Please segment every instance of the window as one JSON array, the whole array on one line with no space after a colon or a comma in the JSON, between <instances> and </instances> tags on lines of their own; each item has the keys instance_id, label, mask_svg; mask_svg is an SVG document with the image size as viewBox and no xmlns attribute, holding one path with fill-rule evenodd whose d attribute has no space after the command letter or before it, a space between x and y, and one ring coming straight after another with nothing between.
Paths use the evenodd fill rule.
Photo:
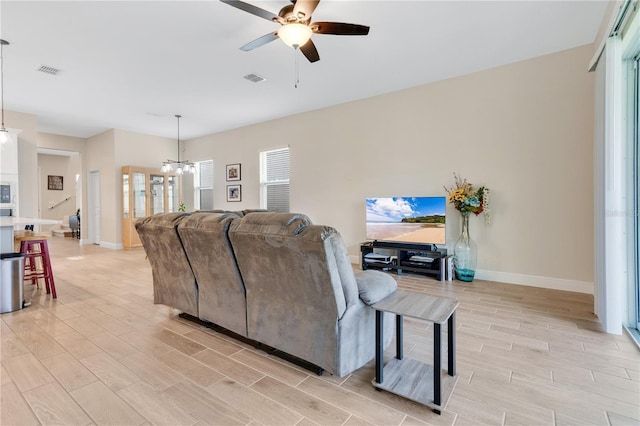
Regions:
<instances>
[{"instance_id":1,"label":"window","mask_svg":"<svg viewBox=\"0 0 640 426\"><path fill-rule=\"evenodd\" d=\"M282 212L289 212L289 202L290 186L289 182L290 168L290 161L289 148L261 152L261 207L271 211Z\"/></svg>"},{"instance_id":2,"label":"window","mask_svg":"<svg viewBox=\"0 0 640 426\"><path fill-rule=\"evenodd\" d=\"M195 163L196 171L194 175L194 205L196 209L203 210L211 210L214 208L213 195L214 173L213 160L206 160L208 161L197 162Z\"/></svg>"}]
</instances>

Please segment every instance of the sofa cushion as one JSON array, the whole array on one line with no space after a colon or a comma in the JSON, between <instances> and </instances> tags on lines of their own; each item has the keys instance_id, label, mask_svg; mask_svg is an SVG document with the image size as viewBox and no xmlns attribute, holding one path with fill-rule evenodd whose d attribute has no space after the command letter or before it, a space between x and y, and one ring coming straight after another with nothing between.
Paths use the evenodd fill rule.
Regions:
<instances>
[{"instance_id":1,"label":"sofa cushion","mask_svg":"<svg viewBox=\"0 0 640 426\"><path fill-rule=\"evenodd\" d=\"M249 213L260 212L269 212L269 210L263 209L244 209L240 211L227 210L219 209L214 209L212 210L199 210L195 212L198 213L231 213L235 214L239 217L242 217Z\"/></svg>"},{"instance_id":2,"label":"sofa cushion","mask_svg":"<svg viewBox=\"0 0 640 426\"><path fill-rule=\"evenodd\" d=\"M265 209L243 209L241 212L241 216L244 216L250 213L262 213L269 212L269 210Z\"/></svg>"},{"instance_id":3,"label":"sofa cushion","mask_svg":"<svg viewBox=\"0 0 640 426\"><path fill-rule=\"evenodd\" d=\"M242 220L237 223L236 232L263 234L270 235L293 236L297 235L307 226L312 225L311 221L305 214L276 213L266 212L252 212L245 215Z\"/></svg>"},{"instance_id":4,"label":"sofa cushion","mask_svg":"<svg viewBox=\"0 0 640 426\"><path fill-rule=\"evenodd\" d=\"M237 217L241 217L245 214L241 211L232 211L220 209L214 209L210 210L197 210L193 212L196 213L216 213L221 214L230 213L236 215Z\"/></svg>"},{"instance_id":5,"label":"sofa cushion","mask_svg":"<svg viewBox=\"0 0 640 426\"><path fill-rule=\"evenodd\" d=\"M397 283L392 277L387 274L380 271L367 270L356 272L356 279L358 286L359 296L362 301L368 305L371 305L381 300L392 293L397 289Z\"/></svg>"},{"instance_id":6,"label":"sofa cushion","mask_svg":"<svg viewBox=\"0 0 640 426\"><path fill-rule=\"evenodd\" d=\"M197 211L191 214L189 218L181 222L181 228L188 227L192 229L202 229L206 230L217 224L224 222L226 218L238 218L242 217L236 212L224 211L221 210L217 211Z\"/></svg>"}]
</instances>

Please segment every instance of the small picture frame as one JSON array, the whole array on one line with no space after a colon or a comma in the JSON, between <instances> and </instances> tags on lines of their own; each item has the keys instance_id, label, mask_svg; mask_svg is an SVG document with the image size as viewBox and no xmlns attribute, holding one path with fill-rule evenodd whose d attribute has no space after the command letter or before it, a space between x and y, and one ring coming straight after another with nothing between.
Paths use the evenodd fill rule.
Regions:
<instances>
[{"instance_id":1,"label":"small picture frame","mask_svg":"<svg viewBox=\"0 0 640 426\"><path fill-rule=\"evenodd\" d=\"M239 185L227 185L227 202L240 202L241 200L241 185L237 184Z\"/></svg>"},{"instance_id":2,"label":"small picture frame","mask_svg":"<svg viewBox=\"0 0 640 426\"><path fill-rule=\"evenodd\" d=\"M240 181L241 179L241 165L242 164L239 163L235 164L230 164L226 165L226 181Z\"/></svg>"},{"instance_id":3,"label":"small picture frame","mask_svg":"<svg viewBox=\"0 0 640 426\"><path fill-rule=\"evenodd\" d=\"M60 176L48 175L48 190L63 190L63 176Z\"/></svg>"}]
</instances>

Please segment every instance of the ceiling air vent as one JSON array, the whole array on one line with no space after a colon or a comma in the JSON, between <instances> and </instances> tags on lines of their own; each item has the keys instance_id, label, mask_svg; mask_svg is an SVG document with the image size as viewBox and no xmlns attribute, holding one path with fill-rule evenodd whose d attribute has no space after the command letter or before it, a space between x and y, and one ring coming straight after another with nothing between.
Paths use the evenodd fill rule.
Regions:
<instances>
[{"instance_id":1,"label":"ceiling air vent","mask_svg":"<svg viewBox=\"0 0 640 426\"><path fill-rule=\"evenodd\" d=\"M37 71L53 75L57 75L58 74L60 70L56 68L44 65L41 65L37 67L36 70Z\"/></svg>"},{"instance_id":2,"label":"ceiling air vent","mask_svg":"<svg viewBox=\"0 0 640 426\"><path fill-rule=\"evenodd\" d=\"M246 75L242 78L244 78L255 83L258 83L266 80L266 79L262 77L252 73L247 75Z\"/></svg>"}]
</instances>

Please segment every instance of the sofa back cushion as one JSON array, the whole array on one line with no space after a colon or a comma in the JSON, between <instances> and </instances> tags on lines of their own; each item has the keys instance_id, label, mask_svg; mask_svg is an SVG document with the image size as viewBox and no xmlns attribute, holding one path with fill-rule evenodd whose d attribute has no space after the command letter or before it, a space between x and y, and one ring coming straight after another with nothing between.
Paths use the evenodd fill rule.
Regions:
<instances>
[{"instance_id":1,"label":"sofa back cushion","mask_svg":"<svg viewBox=\"0 0 640 426\"><path fill-rule=\"evenodd\" d=\"M177 228L186 253L199 286L199 313L200 319L212 322L243 336L247 337L245 288L237 266L235 256L228 237L228 230L233 220L240 217L233 213L220 213L198 212L183 220Z\"/></svg>"},{"instance_id":2,"label":"sofa back cushion","mask_svg":"<svg viewBox=\"0 0 640 426\"><path fill-rule=\"evenodd\" d=\"M345 280L350 281L349 297L357 299L357 284L347 257L336 261L336 251L342 256L347 253L335 248L344 246L338 232L330 227L313 225L307 216L299 214L277 213L250 213L231 224L229 235L245 285L247 294L247 324L249 337L319 365L334 365L337 345L337 325L347 306L346 296L341 283Z\"/></svg>"},{"instance_id":3,"label":"sofa back cushion","mask_svg":"<svg viewBox=\"0 0 640 426\"><path fill-rule=\"evenodd\" d=\"M296 213L255 212L250 212L242 216L244 218L234 226L234 232L261 234L272 236L281 236L288 237L297 235L306 227L313 224L307 215Z\"/></svg>"},{"instance_id":4,"label":"sofa back cushion","mask_svg":"<svg viewBox=\"0 0 640 426\"><path fill-rule=\"evenodd\" d=\"M245 209L237 211L229 210L218 209L214 209L212 210L199 210L195 212L200 213L232 213L240 217L242 217L247 214L249 213L260 212L269 212L269 210L263 209Z\"/></svg>"},{"instance_id":5,"label":"sofa back cushion","mask_svg":"<svg viewBox=\"0 0 640 426\"><path fill-rule=\"evenodd\" d=\"M139 235L151 266L154 286L154 303L167 305L194 316L198 317L198 290L196 280L179 238L176 228L184 219L188 218L189 214L179 212L175 213L158 214L141 219L136 222L135 227Z\"/></svg>"}]
</instances>

